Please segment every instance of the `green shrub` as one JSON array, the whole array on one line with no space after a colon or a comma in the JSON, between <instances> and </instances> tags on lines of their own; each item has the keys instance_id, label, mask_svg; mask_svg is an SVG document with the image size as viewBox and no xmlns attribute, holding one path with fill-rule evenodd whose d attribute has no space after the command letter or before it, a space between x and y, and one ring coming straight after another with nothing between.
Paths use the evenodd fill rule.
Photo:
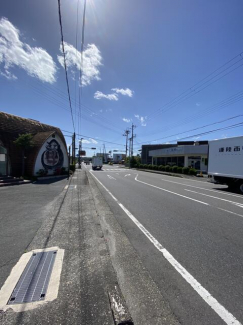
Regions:
<instances>
[{"instance_id":1,"label":"green shrub","mask_svg":"<svg viewBox=\"0 0 243 325\"><path fill-rule=\"evenodd\" d=\"M180 167L177 167L177 173L182 173L182 169L184 168Z\"/></svg>"},{"instance_id":2,"label":"green shrub","mask_svg":"<svg viewBox=\"0 0 243 325\"><path fill-rule=\"evenodd\" d=\"M190 176L191 175L195 175L196 177L197 173L197 170L193 168L190 168L189 171Z\"/></svg>"},{"instance_id":3,"label":"green shrub","mask_svg":"<svg viewBox=\"0 0 243 325\"><path fill-rule=\"evenodd\" d=\"M182 170L183 175L184 174L188 174L189 172L189 167L183 167Z\"/></svg>"},{"instance_id":4,"label":"green shrub","mask_svg":"<svg viewBox=\"0 0 243 325\"><path fill-rule=\"evenodd\" d=\"M44 169L39 169L39 171L37 173L38 176L43 177L47 175L49 173Z\"/></svg>"},{"instance_id":5,"label":"green shrub","mask_svg":"<svg viewBox=\"0 0 243 325\"><path fill-rule=\"evenodd\" d=\"M164 166L162 165L160 165L159 168L160 171L163 171L164 170Z\"/></svg>"},{"instance_id":6,"label":"green shrub","mask_svg":"<svg viewBox=\"0 0 243 325\"><path fill-rule=\"evenodd\" d=\"M70 164L70 169L73 173L75 170L75 164Z\"/></svg>"},{"instance_id":7,"label":"green shrub","mask_svg":"<svg viewBox=\"0 0 243 325\"><path fill-rule=\"evenodd\" d=\"M170 172L172 169L172 167L168 165L165 166L165 171L168 172Z\"/></svg>"},{"instance_id":8,"label":"green shrub","mask_svg":"<svg viewBox=\"0 0 243 325\"><path fill-rule=\"evenodd\" d=\"M172 172L177 173L178 169L178 166L173 166L172 168Z\"/></svg>"},{"instance_id":9,"label":"green shrub","mask_svg":"<svg viewBox=\"0 0 243 325\"><path fill-rule=\"evenodd\" d=\"M154 170L158 170L159 165L158 167L158 165L154 165L153 168Z\"/></svg>"},{"instance_id":10,"label":"green shrub","mask_svg":"<svg viewBox=\"0 0 243 325\"><path fill-rule=\"evenodd\" d=\"M147 169L152 169L152 165L150 163L147 167Z\"/></svg>"}]
</instances>

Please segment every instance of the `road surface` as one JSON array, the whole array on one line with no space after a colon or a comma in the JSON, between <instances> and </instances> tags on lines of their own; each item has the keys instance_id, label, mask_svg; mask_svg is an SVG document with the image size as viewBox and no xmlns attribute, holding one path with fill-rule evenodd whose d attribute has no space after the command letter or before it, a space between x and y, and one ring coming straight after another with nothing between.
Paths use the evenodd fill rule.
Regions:
<instances>
[{"instance_id":1,"label":"road surface","mask_svg":"<svg viewBox=\"0 0 243 325\"><path fill-rule=\"evenodd\" d=\"M229 192L225 186L211 184L203 180L188 179L127 169L116 166L104 166L102 171L92 171L91 166L82 166L92 174L125 233L138 253L142 261L159 288L162 294L169 303L181 323L187 325L210 325L227 324L236 325L243 324L243 231L243 196Z\"/></svg>"}]
</instances>

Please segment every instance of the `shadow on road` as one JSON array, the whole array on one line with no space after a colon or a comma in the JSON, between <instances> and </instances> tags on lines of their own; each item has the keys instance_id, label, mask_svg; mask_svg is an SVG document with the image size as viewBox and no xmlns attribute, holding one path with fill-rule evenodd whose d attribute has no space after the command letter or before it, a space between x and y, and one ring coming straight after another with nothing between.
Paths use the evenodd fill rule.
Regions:
<instances>
[{"instance_id":1,"label":"shadow on road","mask_svg":"<svg viewBox=\"0 0 243 325\"><path fill-rule=\"evenodd\" d=\"M237 194L241 195L243 194L239 191L236 190L238 189L231 189L227 187L225 188L213 188L213 189L218 191L220 192L224 192Z\"/></svg>"},{"instance_id":2,"label":"shadow on road","mask_svg":"<svg viewBox=\"0 0 243 325\"><path fill-rule=\"evenodd\" d=\"M67 175L63 175L65 176L59 178L55 178L51 179L53 178L48 179L38 180L35 182L31 184L35 185L43 185L55 183L61 181L65 179L69 179L67 177Z\"/></svg>"}]
</instances>

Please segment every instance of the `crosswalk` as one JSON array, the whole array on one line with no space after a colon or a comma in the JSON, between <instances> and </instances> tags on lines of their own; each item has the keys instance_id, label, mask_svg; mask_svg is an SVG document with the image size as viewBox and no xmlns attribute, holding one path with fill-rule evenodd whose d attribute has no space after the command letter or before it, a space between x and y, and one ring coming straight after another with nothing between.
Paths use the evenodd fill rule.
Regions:
<instances>
[{"instance_id":1,"label":"crosswalk","mask_svg":"<svg viewBox=\"0 0 243 325\"><path fill-rule=\"evenodd\" d=\"M120 172L124 172L128 170L120 168L116 169L114 168L106 169L102 168L103 171L107 171L111 172L115 171L115 172L119 171Z\"/></svg>"}]
</instances>

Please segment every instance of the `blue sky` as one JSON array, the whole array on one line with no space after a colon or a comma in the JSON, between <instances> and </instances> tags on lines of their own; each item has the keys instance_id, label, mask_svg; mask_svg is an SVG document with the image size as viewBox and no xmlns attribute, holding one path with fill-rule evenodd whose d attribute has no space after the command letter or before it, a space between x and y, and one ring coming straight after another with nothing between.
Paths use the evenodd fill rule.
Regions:
<instances>
[{"instance_id":1,"label":"blue sky","mask_svg":"<svg viewBox=\"0 0 243 325\"><path fill-rule=\"evenodd\" d=\"M233 125L243 122L242 110L243 88L242 78L243 68L243 23L242 17L243 5L242 0L207 0L153 0L149 2L144 0L87 0L81 102L81 120L78 116L78 80L80 65L80 54L76 50L77 5L79 4L78 35L78 50L80 52L82 20L84 0L61 0L64 37L72 102L76 133L84 135L83 145L89 155L92 151L88 148L96 147L98 152L105 142L106 150L124 150L125 139L122 135L126 128L131 127L132 121L136 126L135 152L142 144L173 142L194 135L187 140L214 139L242 135L242 126L206 134L200 134L208 131ZM27 1L0 1L0 110L6 112L57 126L63 130L72 132L73 128L68 101L60 42L61 38L59 25L57 0ZM201 129L196 128L217 122L221 122ZM70 137L66 137L67 145L71 142Z\"/></svg>"}]
</instances>

